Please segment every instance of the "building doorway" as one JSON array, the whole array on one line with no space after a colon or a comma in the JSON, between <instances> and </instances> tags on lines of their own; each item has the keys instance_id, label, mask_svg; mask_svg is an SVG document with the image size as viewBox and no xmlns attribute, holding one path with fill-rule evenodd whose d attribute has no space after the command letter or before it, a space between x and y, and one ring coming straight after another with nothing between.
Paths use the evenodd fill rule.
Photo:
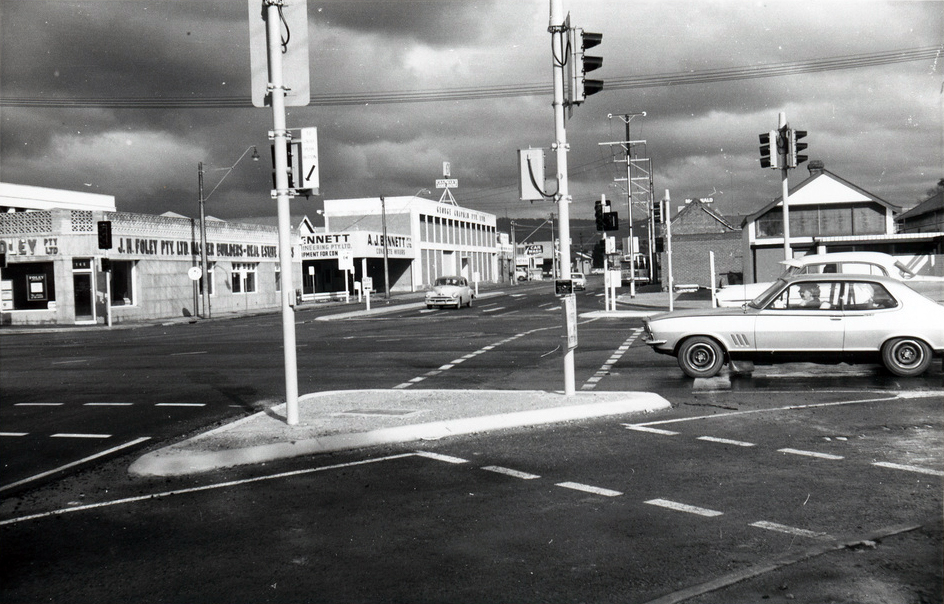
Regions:
<instances>
[{"instance_id":1,"label":"building doorway","mask_svg":"<svg viewBox=\"0 0 944 604\"><path fill-rule=\"evenodd\" d=\"M77 324L82 323L95 323L94 302L94 293L91 273L73 273L75 321Z\"/></svg>"}]
</instances>

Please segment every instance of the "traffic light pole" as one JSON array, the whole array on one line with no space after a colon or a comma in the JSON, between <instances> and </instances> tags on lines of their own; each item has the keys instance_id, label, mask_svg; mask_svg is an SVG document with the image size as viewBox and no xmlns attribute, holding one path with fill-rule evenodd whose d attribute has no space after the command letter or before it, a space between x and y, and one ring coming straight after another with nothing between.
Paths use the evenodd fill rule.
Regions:
<instances>
[{"instance_id":1,"label":"traffic light pole","mask_svg":"<svg viewBox=\"0 0 944 604\"><path fill-rule=\"evenodd\" d=\"M785 260L792 260L792 253L790 242L789 203L788 174L788 164L785 152L781 157L782 191L783 232L784 240L784 256ZM780 111L778 121L778 130L783 141L783 149L787 148L787 141L785 141L787 124L785 113ZM782 147L778 142L778 151Z\"/></svg>"},{"instance_id":2,"label":"traffic light pole","mask_svg":"<svg viewBox=\"0 0 944 604\"><path fill-rule=\"evenodd\" d=\"M562 0L550 0L550 17L548 30L552 34L554 99L553 104L555 120L555 146L557 163L559 224L561 279L571 279L569 204L571 200L568 187L568 168L567 159L568 147L566 139L564 96L564 75L565 63L568 59L566 51L566 38L567 34ZM575 303L573 294L569 294L569 301L566 295L564 301L564 327L567 332L564 345L564 394L570 396L575 395L574 349L569 346L570 338L576 339L576 325L567 320L567 307ZM557 56L559 50L561 55Z\"/></svg>"},{"instance_id":3,"label":"traffic light pole","mask_svg":"<svg viewBox=\"0 0 944 604\"><path fill-rule=\"evenodd\" d=\"M285 89L283 77L279 4L276 0L264 0L267 13L267 45L270 78L269 87L273 117L273 129L272 138L274 145L276 187L274 194L277 200L280 266L281 274L281 312L283 332L283 346L285 370L286 404L286 421L288 425L297 425L299 420L295 321L293 304L294 290L293 286L290 205L290 194L288 176L287 145L289 141L285 113Z\"/></svg>"}]
</instances>

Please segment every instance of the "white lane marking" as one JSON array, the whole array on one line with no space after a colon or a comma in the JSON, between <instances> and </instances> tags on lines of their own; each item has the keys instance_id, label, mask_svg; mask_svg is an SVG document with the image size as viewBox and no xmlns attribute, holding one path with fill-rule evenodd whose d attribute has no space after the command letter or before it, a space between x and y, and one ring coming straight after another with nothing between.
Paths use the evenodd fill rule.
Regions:
<instances>
[{"instance_id":1,"label":"white lane marking","mask_svg":"<svg viewBox=\"0 0 944 604\"><path fill-rule=\"evenodd\" d=\"M0 432L0 437L19 437L28 435L28 433L22 432Z\"/></svg>"},{"instance_id":2,"label":"white lane marking","mask_svg":"<svg viewBox=\"0 0 944 604\"><path fill-rule=\"evenodd\" d=\"M154 406L161 407L204 407L207 405L203 403L158 403Z\"/></svg>"},{"instance_id":3,"label":"white lane marking","mask_svg":"<svg viewBox=\"0 0 944 604\"><path fill-rule=\"evenodd\" d=\"M191 351L193 352L189 352L173 353L168 356L184 356L197 355L208 354L208 351Z\"/></svg>"},{"instance_id":4,"label":"white lane marking","mask_svg":"<svg viewBox=\"0 0 944 604\"><path fill-rule=\"evenodd\" d=\"M489 308L482 311L484 313L488 313L497 312L505 309L505 307L498 307L494 308Z\"/></svg>"},{"instance_id":5,"label":"white lane marking","mask_svg":"<svg viewBox=\"0 0 944 604\"><path fill-rule=\"evenodd\" d=\"M708 517L714 517L723 515L723 512L713 510L689 505L664 499L652 499L644 503L674 510Z\"/></svg>"},{"instance_id":6,"label":"white lane marking","mask_svg":"<svg viewBox=\"0 0 944 604\"><path fill-rule=\"evenodd\" d=\"M642 332L644 328L635 328L628 339L621 345L617 349L600 369L580 387L583 390L593 390L596 386L610 371L617 361L618 362Z\"/></svg>"},{"instance_id":7,"label":"white lane marking","mask_svg":"<svg viewBox=\"0 0 944 604\"><path fill-rule=\"evenodd\" d=\"M52 438L74 438L97 439L106 439L111 437L113 435L107 434L99 434L77 433L56 433L49 436Z\"/></svg>"},{"instance_id":8,"label":"white lane marking","mask_svg":"<svg viewBox=\"0 0 944 604\"><path fill-rule=\"evenodd\" d=\"M65 403L46 403L38 402L36 403L17 403L13 406L63 406Z\"/></svg>"},{"instance_id":9,"label":"white lane marking","mask_svg":"<svg viewBox=\"0 0 944 604\"><path fill-rule=\"evenodd\" d=\"M88 403L85 403L84 406L132 406L134 403L126 402L92 402Z\"/></svg>"},{"instance_id":10,"label":"white lane marking","mask_svg":"<svg viewBox=\"0 0 944 604\"><path fill-rule=\"evenodd\" d=\"M52 470L35 475L28 478L5 485L0 486L0 491L6 490L21 485L53 474L58 472L84 463L135 445L151 439L148 437L141 437L124 444L116 446L101 452L64 465ZM0 522L0 525L17 522L17 519ZM40 515L42 516L55 514L56 512Z\"/></svg>"},{"instance_id":11,"label":"white lane marking","mask_svg":"<svg viewBox=\"0 0 944 604\"><path fill-rule=\"evenodd\" d=\"M218 489L282 478L291 477L369 464L403 458L416 456L416 453L402 453L383 457L287 472L232 481L132 497L110 501L67 508L15 518L0 521L0 526L19 523L30 520L46 518L70 513L136 502L153 500L171 496ZM25 481L0 487L1 490L15 486ZM38 475L26 480L32 480L44 475ZM138 441L134 441L122 446L128 446ZM139 440L147 440L147 437Z\"/></svg>"},{"instance_id":12,"label":"white lane marking","mask_svg":"<svg viewBox=\"0 0 944 604\"><path fill-rule=\"evenodd\" d=\"M648 427L643 425L623 424L626 429L631 430L664 435L672 436L680 434L679 432L655 428Z\"/></svg>"},{"instance_id":13,"label":"white lane marking","mask_svg":"<svg viewBox=\"0 0 944 604\"><path fill-rule=\"evenodd\" d=\"M918 466L899 464L888 462L874 462L870 465L886 468L906 471L938 476L944 476L944 471L935 470Z\"/></svg>"},{"instance_id":14,"label":"white lane marking","mask_svg":"<svg viewBox=\"0 0 944 604\"><path fill-rule=\"evenodd\" d=\"M584 484L572 482L562 482L555 485L559 487L610 497L614 497L623 495L622 492L602 488Z\"/></svg>"},{"instance_id":15,"label":"white lane marking","mask_svg":"<svg viewBox=\"0 0 944 604\"><path fill-rule=\"evenodd\" d=\"M424 451L417 451L413 453L415 455L426 458L449 463L458 464L467 463L467 460L462 458Z\"/></svg>"},{"instance_id":16,"label":"white lane marking","mask_svg":"<svg viewBox=\"0 0 944 604\"><path fill-rule=\"evenodd\" d=\"M537 479L541 476L498 466L486 466L481 468L487 471L501 474L526 480Z\"/></svg>"},{"instance_id":17,"label":"white lane marking","mask_svg":"<svg viewBox=\"0 0 944 604\"><path fill-rule=\"evenodd\" d=\"M778 449L779 452L822 459L833 460L841 460L845 458L841 456L811 451L800 450L789 448Z\"/></svg>"},{"instance_id":18,"label":"white lane marking","mask_svg":"<svg viewBox=\"0 0 944 604\"><path fill-rule=\"evenodd\" d=\"M793 535L822 540L832 540L833 538L826 533L807 530L771 522L765 521L760 521L749 524L749 526Z\"/></svg>"},{"instance_id":19,"label":"white lane marking","mask_svg":"<svg viewBox=\"0 0 944 604\"><path fill-rule=\"evenodd\" d=\"M421 376L415 377L407 381L394 386L393 389L405 389L430 377L433 377L457 365L493 350L501 345L506 344L519 338L543 330L552 329L549 327L535 329L525 332L519 333L515 335L482 347L478 350L469 353L448 363L434 370L429 371Z\"/></svg>"},{"instance_id":20,"label":"white lane marking","mask_svg":"<svg viewBox=\"0 0 944 604\"><path fill-rule=\"evenodd\" d=\"M893 400L905 397L900 395L896 394L891 396L885 396L881 398L861 399L849 401L843 401L802 405L795 405L766 409L755 409L749 410L728 412L709 415L695 416L648 422L636 424L642 426L650 426L701 420L722 418L742 415L799 410L869 403ZM766 394L771 394L775 392L769 391Z\"/></svg>"},{"instance_id":21,"label":"white lane marking","mask_svg":"<svg viewBox=\"0 0 944 604\"><path fill-rule=\"evenodd\" d=\"M67 364L88 363L90 359L74 359L76 360L56 361L52 362L51 365L63 365Z\"/></svg>"},{"instance_id":22,"label":"white lane marking","mask_svg":"<svg viewBox=\"0 0 944 604\"><path fill-rule=\"evenodd\" d=\"M699 440L723 444L727 444L744 447L751 447L756 446L754 443L742 441L728 439L708 436L702 436L697 438Z\"/></svg>"}]
</instances>

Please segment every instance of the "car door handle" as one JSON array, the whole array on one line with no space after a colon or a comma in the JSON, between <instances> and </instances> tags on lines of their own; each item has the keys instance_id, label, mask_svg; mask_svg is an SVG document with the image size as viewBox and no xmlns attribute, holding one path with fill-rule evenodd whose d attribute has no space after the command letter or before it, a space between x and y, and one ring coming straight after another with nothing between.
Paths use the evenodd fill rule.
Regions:
<instances>
[{"instance_id":1,"label":"car door handle","mask_svg":"<svg viewBox=\"0 0 944 604\"><path fill-rule=\"evenodd\" d=\"M838 321L842 320L842 316L841 315L837 316L838 315L834 315L830 316L830 318L831 321Z\"/></svg>"}]
</instances>

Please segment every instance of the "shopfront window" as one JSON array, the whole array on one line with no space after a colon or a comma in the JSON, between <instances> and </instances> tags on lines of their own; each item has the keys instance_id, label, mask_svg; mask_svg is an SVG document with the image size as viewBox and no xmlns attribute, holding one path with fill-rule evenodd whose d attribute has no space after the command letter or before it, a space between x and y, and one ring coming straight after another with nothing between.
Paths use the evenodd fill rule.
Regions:
<instances>
[{"instance_id":1,"label":"shopfront window","mask_svg":"<svg viewBox=\"0 0 944 604\"><path fill-rule=\"evenodd\" d=\"M232 291L235 293L253 293L257 291L256 284L256 275L258 264L252 263L234 263L231 273L232 283Z\"/></svg>"},{"instance_id":2,"label":"shopfront window","mask_svg":"<svg viewBox=\"0 0 944 604\"><path fill-rule=\"evenodd\" d=\"M3 302L4 310L44 310L50 308L50 304L54 305L56 301L56 292L54 274L54 266L52 262L41 262L37 263L12 263L0 271L0 279L3 283Z\"/></svg>"},{"instance_id":3,"label":"shopfront window","mask_svg":"<svg viewBox=\"0 0 944 604\"><path fill-rule=\"evenodd\" d=\"M130 305L136 304L135 271L136 262L132 261L112 261L111 280L111 303L113 306Z\"/></svg>"}]
</instances>

